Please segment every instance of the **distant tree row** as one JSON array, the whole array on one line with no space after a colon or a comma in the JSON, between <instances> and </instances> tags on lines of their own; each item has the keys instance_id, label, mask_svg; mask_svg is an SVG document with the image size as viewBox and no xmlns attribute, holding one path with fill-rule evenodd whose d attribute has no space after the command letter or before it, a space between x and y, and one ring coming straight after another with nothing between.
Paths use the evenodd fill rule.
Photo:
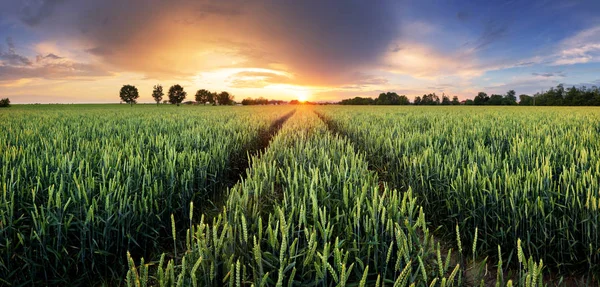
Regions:
<instances>
[{"instance_id":1,"label":"distant tree row","mask_svg":"<svg viewBox=\"0 0 600 287\"><path fill-rule=\"evenodd\" d=\"M235 104L233 96L225 91L220 92L222 93L211 92L205 89L201 89L196 92L195 98L196 102L206 105L207 104L218 105L216 104L223 105L231 105Z\"/></svg>"},{"instance_id":2,"label":"distant tree row","mask_svg":"<svg viewBox=\"0 0 600 287\"><path fill-rule=\"evenodd\" d=\"M585 86L578 88L574 86L570 88L565 89L563 85L561 84L556 87L542 93L537 93L533 96L525 95L520 95L520 105L553 106L600 106L600 89L596 86L589 88L585 87Z\"/></svg>"},{"instance_id":3,"label":"distant tree row","mask_svg":"<svg viewBox=\"0 0 600 287\"><path fill-rule=\"evenodd\" d=\"M236 102L232 101L234 97L225 91L219 93L213 92L203 89L201 89L196 92L195 99L197 103L217 105L215 104L224 105L232 105ZM175 104L179 106L187 96L187 93L181 85L177 84L170 87L168 91L168 101L164 101L167 103ZM132 105L136 103L139 96L138 89L132 85L124 85L120 91L120 95L121 101ZM155 85L153 88L152 96L157 105L162 101L164 94L162 85Z\"/></svg>"},{"instance_id":4,"label":"distant tree row","mask_svg":"<svg viewBox=\"0 0 600 287\"><path fill-rule=\"evenodd\" d=\"M473 104L476 105L517 105L516 96L515 90L510 90L504 95L493 94L490 96L488 96L487 93L479 92L477 96L473 100Z\"/></svg>"},{"instance_id":5,"label":"distant tree row","mask_svg":"<svg viewBox=\"0 0 600 287\"><path fill-rule=\"evenodd\" d=\"M452 100L448 99L450 98L444 94L442 96L441 102L439 97L434 93L429 93L431 94L425 94L421 97L417 96L412 104L417 105L459 105L460 103L457 96L454 96Z\"/></svg>"},{"instance_id":6,"label":"distant tree row","mask_svg":"<svg viewBox=\"0 0 600 287\"><path fill-rule=\"evenodd\" d=\"M265 98L261 97L255 99L251 98L247 98L241 101L242 106L243 105L279 105L288 103L286 101L278 100L269 100Z\"/></svg>"},{"instance_id":7,"label":"distant tree row","mask_svg":"<svg viewBox=\"0 0 600 287\"><path fill-rule=\"evenodd\" d=\"M403 95L399 95L394 92L388 92L386 93L381 93L377 99L370 98L354 97L356 98L342 100L340 103L342 105L409 105L410 103L407 97Z\"/></svg>"}]
</instances>

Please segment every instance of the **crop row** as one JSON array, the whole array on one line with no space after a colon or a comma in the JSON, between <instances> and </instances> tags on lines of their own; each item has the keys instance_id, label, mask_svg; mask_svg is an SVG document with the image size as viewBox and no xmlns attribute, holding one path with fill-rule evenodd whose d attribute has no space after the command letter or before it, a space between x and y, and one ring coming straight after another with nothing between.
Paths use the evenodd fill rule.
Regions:
<instances>
[{"instance_id":1,"label":"crop row","mask_svg":"<svg viewBox=\"0 0 600 287\"><path fill-rule=\"evenodd\" d=\"M246 178L229 190L226 204L217 216L210 218L203 215L189 213L190 226L184 239L179 239L173 226L173 252L163 255L158 262L146 263L143 258L136 267L134 256L129 256L130 269L126 278L128 286L324 286L463 286L466 282L466 268L462 244L458 244L458 251L443 246L432 235L424 213L410 189L404 192L388 188L368 166L364 155L355 151L355 147L347 140L328 131L326 126L311 110L299 110L283 127L265 152L259 157L254 157ZM542 264L526 259L521 249L519 259L523 264L520 274L511 274L522 286L536 286L541 283ZM513 285L500 271L496 279L499 285ZM503 270L499 261L498 270ZM199 224L192 224L199 218Z\"/></svg>"},{"instance_id":2,"label":"crop row","mask_svg":"<svg viewBox=\"0 0 600 287\"><path fill-rule=\"evenodd\" d=\"M554 108L539 110L521 108L489 109L460 108L460 113L455 109L433 109L373 108L360 110L355 108L330 107L318 110L333 129L347 136L364 151L373 167L396 187L405 189L411 187L431 220L436 224L444 226L446 231L451 230L458 224L464 238L475 238L474 230L480 230L478 245L487 254L495 254L498 245L508 253L513 251L518 238L523 239L523 248L535 257L540 258L555 270L566 272L586 269L591 275L600 271L600 215L600 184L600 113L594 109L578 109Z\"/></svg>"},{"instance_id":3,"label":"crop row","mask_svg":"<svg viewBox=\"0 0 600 287\"><path fill-rule=\"evenodd\" d=\"M208 109L156 109L145 107L133 110L91 107L85 111L66 106L47 110L12 110L0 115L0 194L0 286L7 283L30 285L39 281L50 284L86 282L95 275L114 276L126 270L125 255L128 250L135 254L148 256L161 247L171 230L171 213L178 226L188 216L190 201L202 202L223 189L222 183L239 158L245 158L247 150L257 144L273 122L291 109L263 108L259 110L214 108Z\"/></svg>"}]
</instances>

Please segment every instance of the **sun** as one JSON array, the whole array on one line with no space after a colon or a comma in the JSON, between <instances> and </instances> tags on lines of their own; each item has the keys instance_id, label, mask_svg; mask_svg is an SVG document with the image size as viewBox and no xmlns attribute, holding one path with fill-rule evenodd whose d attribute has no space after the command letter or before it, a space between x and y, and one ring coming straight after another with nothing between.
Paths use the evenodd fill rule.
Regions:
<instances>
[{"instance_id":1,"label":"sun","mask_svg":"<svg viewBox=\"0 0 600 287\"><path fill-rule=\"evenodd\" d=\"M309 98L310 95L308 91L304 90L302 91L297 91L296 94L297 100L300 102L306 102Z\"/></svg>"}]
</instances>

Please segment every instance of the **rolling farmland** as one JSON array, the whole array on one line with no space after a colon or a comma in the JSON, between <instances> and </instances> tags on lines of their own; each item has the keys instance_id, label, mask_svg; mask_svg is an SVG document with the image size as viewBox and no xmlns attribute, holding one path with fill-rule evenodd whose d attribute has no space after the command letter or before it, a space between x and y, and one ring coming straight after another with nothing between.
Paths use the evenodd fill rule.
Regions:
<instances>
[{"instance_id":1,"label":"rolling farmland","mask_svg":"<svg viewBox=\"0 0 600 287\"><path fill-rule=\"evenodd\" d=\"M593 108L386 107L294 106L265 107L135 106L100 105L96 106L19 106L0 114L0 283L13 285L62 284L81 285L95 277L98 284L133 286L374 286L551 286L571 283L597 285L600 259L600 243L598 239L600 110Z\"/></svg>"}]
</instances>

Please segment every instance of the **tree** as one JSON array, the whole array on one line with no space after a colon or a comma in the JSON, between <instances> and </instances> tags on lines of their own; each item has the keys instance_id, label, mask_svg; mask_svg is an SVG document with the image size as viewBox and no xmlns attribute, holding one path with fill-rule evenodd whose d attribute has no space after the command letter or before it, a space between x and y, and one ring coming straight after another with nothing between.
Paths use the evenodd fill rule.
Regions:
<instances>
[{"instance_id":1,"label":"tree","mask_svg":"<svg viewBox=\"0 0 600 287\"><path fill-rule=\"evenodd\" d=\"M341 105L372 105L376 102L375 101L373 98L369 98L355 97L356 98L349 99L345 99L340 102Z\"/></svg>"},{"instance_id":2,"label":"tree","mask_svg":"<svg viewBox=\"0 0 600 287\"><path fill-rule=\"evenodd\" d=\"M187 94L184 90L184 88L178 84L171 86L168 93L169 101L172 104L177 104L178 107L180 104L185 98Z\"/></svg>"},{"instance_id":3,"label":"tree","mask_svg":"<svg viewBox=\"0 0 600 287\"><path fill-rule=\"evenodd\" d=\"M0 107L10 107L10 102L9 98L4 98L0 100Z\"/></svg>"},{"instance_id":4,"label":"tree","mask_svg":"<svg viewBox=\"0 0 600 287\"><path fill-rule=\"evenodd\" d=\"M529 106L533 105L533 97L530 96L525 94L521 94L519 97L519 105Z\"/></svg>"},{"instance_id":5,"label":"tree","mask_svg":"<svg viewBox=\"0 0 600 287\"><path fill-rule=\"evenodd\" d=\"M492 94L489 99L485 104L488 105L502 105L503 103L503 96L501 95L496 94Z\"/></svg>"},{"instance_id":6,"label":"tree","mask_svg":"<svg viewBox=\"0 0 600 287\"><path fill-rule=\"evenodd\" d=\"M425 94L421 99L420 104L423 105L435 105L440 104L440 100L438 96L434 93L429 93L431 94Z\"/></svg>"},{"instance_id":7,"label":"tree","mask_svg":"<svg viewBox=\"0 0 600 287\"><path fill-rule=\"evenodd\" d=\"M251 98L247 98L241 101L241 104L244 105L267 105L273 102L273 104L276 104L276 101L271 101L265 98L261 97L260 97L256 99Z\"/></svg>"},{"instance_id":8,"label":"tree","mask_svg":"<svg viewBox=\"0 0 600 287\"><path fill-rule=\"evenodd\" d=\"M460 105L460 102L457 96L454 96L451 103L453 105Z\"/></svg>"},{"instance_id":9,"label":"tree","mask_svg":"<svg viewBox=\"0 0 600 287\"><path fill-rule=\"evenodd\" d=\"M211 103L215 102L214 101L213 93L205 89L201 89L196 92L195 97L196 102L204 104L208 103L207 102Z\"/></svg>"},{"instance_id":10,"label":"tree","mask_svg":"<svg viewBox=\"0 0 600 287\"><path fill-rule=\"evenodd\" d=\"M474 105L484 105L488 103L486 102L490 99L488 96L485 92L479 92L477 96L473 99Z\"/></svg>"},{"instance_id":11,"label":"tree","mask_svg":"<svg viewBox=\"0 0 600 287\"><path fill-rule=\"evenodd\" d=\"M505 96L504 97L502 105L516 105L516 92L513 90L509 90Z\"/></svg>"},{"instance_id":12,"label":"tree","mask_svg":"<svg viewBox=\"0 0 600 287\"><path fill-rule=\"evenodd\" d=\"M156 102L158 106L164 96L163 89L162 85L155 85L153 91L152 96Z\"/></svg>"},{"instance_id":13,"label":"tree","mask_svg":"<svg viewBox=\"0 0 600 287\"><path fill-rule=\"evenodd\" d=\"M444 94L442 96L442 100L441 104L444 105L451 105L451 102L449 98Z\"/></svg>"},{"instance_id":14,"label":"tree","mask_svg":"<svg viewBox=\"0 0 600 287\"><path fill-rule=\"evenodd\" d=\"M414 105L420 105L422 101L421 97L417 96L417 98L416 96L413 102Z\"/></svg>"},{"instance_id":15,"label":"tree","mask_svg":"<svg viewBox=\"0 0 600 287\"><path fill-rule=\"evenodd\" d=\"M228 92L224 91L217 95L217 100L219 105L233 105L233 96L231 96Z\"/></svg>"},{"instance_id":16,"label":"tree","mask_svg":"<svg viewBox=\"0 0 600 287\"><path fill-rule=\"evenodd\" d=\"M128 103L132 106L136 101L138 97L139 99L139 94L137 89L135 86L129 85L125 85L121 88L120 93L120 97L122 101Z\"/></svg>"}]
</instances>

